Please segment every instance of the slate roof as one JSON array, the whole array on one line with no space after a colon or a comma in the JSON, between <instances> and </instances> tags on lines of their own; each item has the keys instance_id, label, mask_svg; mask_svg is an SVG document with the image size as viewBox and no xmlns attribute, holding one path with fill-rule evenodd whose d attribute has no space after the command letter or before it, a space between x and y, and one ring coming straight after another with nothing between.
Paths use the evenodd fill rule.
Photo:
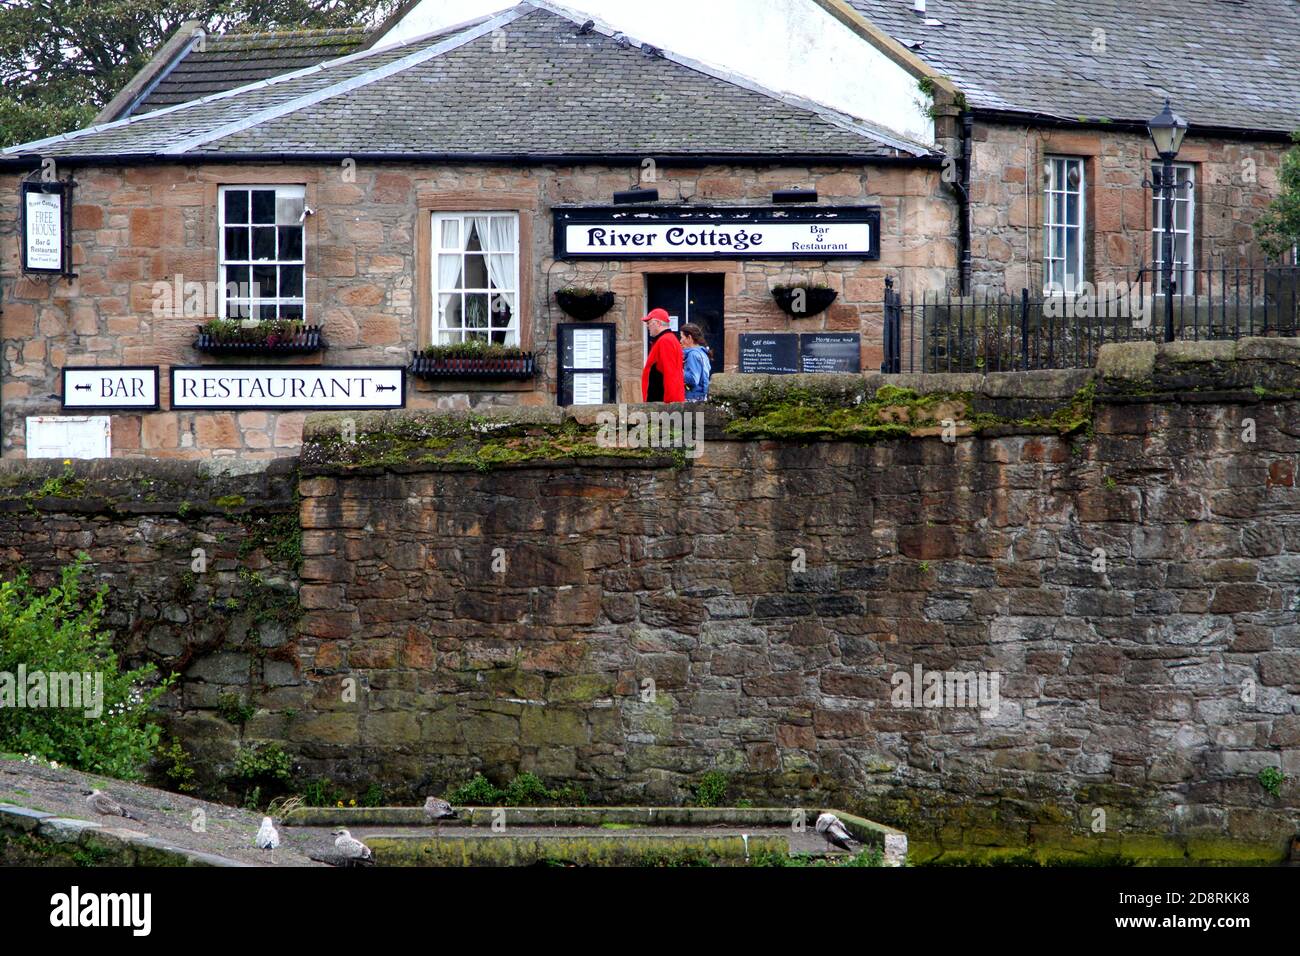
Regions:
<instances>
[{"instance_id":1,"label":"slate roof","mask_svg":"<svg viewBox=\"0 0 1300 956\"><path fill-rule=\"evenodd\" d=\"M357 28L254 32L237 32L206 37L202 45L191 43L188 51L131 110L131 114L139 114L240 87L255 81L295 71L355 52L367 41L369 34L365 28Z\"/></svg>"},{"instance_id":2,"label":"slate roof","mask_svg":"<svg viewBox=\"0 0 1300 956\"><path fill-rule=\"evenodd\" d=\"M5 150L2 156L117 157L224 157L259 154L319 156L424 154L449 157L650 156L843 157L847 159L935 159L933 150L809 102L763 90L748 80L641 46L599 23L585 28L583 18L537 0L532 0L457 32L354 54L314 67L176 106Z\"/></svg>"},{"instance_id":3,"label":"slate roof","mask_svg":"<svg viewBox=\"0 0 1300 956\"><path fill-rule=\"evenodd\" d=\"M1040 114L1074 121L1082 118L1143 123L1158 112L1166 95L1192 126L1288 132L1300 126L1300 0L929 0L925 18L913 14L911 0L850 0L851 6L961 88L974 109ZM1105 52L1093 52L1098 40L1104 40ZM942 25L926 25L925 19L939 20Z\"/></svg>"}]
</instances>

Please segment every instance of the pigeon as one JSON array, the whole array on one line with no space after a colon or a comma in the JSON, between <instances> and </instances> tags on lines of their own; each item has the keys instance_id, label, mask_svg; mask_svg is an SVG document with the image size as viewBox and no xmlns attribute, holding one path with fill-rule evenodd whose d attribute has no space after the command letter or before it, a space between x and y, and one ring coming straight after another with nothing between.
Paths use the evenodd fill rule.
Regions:
<instances>
[{"instance_id":1,"label":"pigeon","mask_svg":"<svg viewBox=\"0 0 1300 956\"><path fill-rule=\"evenodd\" d=\"M838 817L834 814L827 812L819 815L815 825L816 832L824 838L828 845L837 847L846 851L852 851L852 847L858 843L848 832Z\"/></svg>"},{"instance_id":2,"label":"pigeon","mask_svg":"<svg viewBox=\"0 0 1300 956\"><path fill-rule=\"evenodd\" d=\"M344 859L346 865L358 866L374 863L374 858L371 849L360 841L352 837L348 829L340 828L332 832L337 838L334 844Z\"/></svg>"},{"instance_id":3,"label":"pigeon","mask_svg":"<svg viewBox=\"0 0 1300 956\"><path fill-rule=\"evenodd\" d=\"M427 820L435 822L440 826L442 821L446 819L457 819L457 812L446 800L431 796L426 799L424 807L424 813Z\"/></svg>"},{"instance_id":4,"label":"pigeon","mask_svg":"<svg viewBox=\"0 0 1300 956\"><path fill-rule=\"evenodd\" d=\"M119 816L140 822L140 818L124 808L102 791L95 789L82 792L87 796L86 803L98 814L110 816Z\"/></svg>"},{"instance_id":5,"label":"pigeon","mask_svg":"<svg viewBox=\"0 0 1300 956\"><path fill-rule=\"evenodd\" d=\"M255 844L258 849L270 851L271 865L275 865L274 850L280 846L280 837L271 817L262 817L261 825L255 837Z\"/></svg>"}]
</instances>

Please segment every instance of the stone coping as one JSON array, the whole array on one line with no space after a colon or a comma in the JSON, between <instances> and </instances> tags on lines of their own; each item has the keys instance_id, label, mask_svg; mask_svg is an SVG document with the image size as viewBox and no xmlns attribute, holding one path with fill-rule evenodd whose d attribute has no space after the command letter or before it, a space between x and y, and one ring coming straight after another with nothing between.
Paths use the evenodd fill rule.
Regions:
<instances>
[{"instance_id":1,"label":"stone coping","mask_svg":"<svg viewBox=\"0 0 1300 956\"><path fill-rule=\"evenodd\" d=\"M211 853L180 847L142 832L120 827L110 827L94 822L61 816L10 804L0 804L0 834L22 835L53 845L74 845L88 851L106 854L117 865L246 867L252 864Z\"/></svg>"},{"instance_id":2,"label":"stone coping","mask_svg":"<svg viewBox=\"0 0 1300 956\"><path fill-rule=\"evenodd\" d=\"M968 395L973 411L1027 418L1050 413L1069 404L1089 383L1098 383L1097 400L1124 400L1137 392L1147 401L1184 399L1188 394L1276 393L1300 389L1300 338L1254 338L1229 341L1127 342L1101 345L1096 368L985 373L863 374L836 373L784 375L721 373L713 377L709 402L697 405L627 404L564 407L535 406L457 410L395 410L309 414L304 425L304 445L351 435L380 434L421 427L450 429L487 439L500 429L557 428L571 421L587 427L599 424L603 416L700 412L711 435L738 411L796 395L835 405L852 406L875 399L882 388L906 389L921 395Z\"/></svg>"}]
</instances>

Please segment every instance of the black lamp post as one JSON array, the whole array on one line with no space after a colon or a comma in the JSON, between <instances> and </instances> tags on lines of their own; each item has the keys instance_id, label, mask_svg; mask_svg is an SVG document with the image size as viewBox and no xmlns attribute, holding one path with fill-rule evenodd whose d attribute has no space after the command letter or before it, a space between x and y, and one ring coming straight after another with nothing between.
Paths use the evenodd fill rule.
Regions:
<instances>
[{"instance_id":1,"label":"black lamp post","mask_svg":"<svg viewBox=\"0 0 1300 956\"><path fill-rule=\"evenodd\" d=\"M1188 125L1186 121L1172 111L1168 98L1161 113L1147 123L1149 133L1162 164L1159 180L1150 184L1154 192L1162 198L1163 223L1162 228L1162 259L1165 300L1165 342L1174 340L1174 314L1173 297L1175 286L1173 261L1174 257L1174 200L1177 187L1174 160L1181 147Z\"/></svg>"}]
</instances>

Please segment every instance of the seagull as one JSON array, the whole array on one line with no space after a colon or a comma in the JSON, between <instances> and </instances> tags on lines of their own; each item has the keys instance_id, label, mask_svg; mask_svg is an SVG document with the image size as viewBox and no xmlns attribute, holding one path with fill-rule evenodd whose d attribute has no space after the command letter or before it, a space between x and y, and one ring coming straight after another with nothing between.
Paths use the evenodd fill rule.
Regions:
<instances>
[{"instance_id":1,"label":"seagull","mask_svg":"<svg viewBox=\"0 0 1300 956\"><path fill-rule=\"evenodd\" d=\"M96 789L83 791L88 805L98 814L110 816L119 816L133 820L140 821L139 817L134 815L100 790Z\"/></svg>"},{"instance_id":2,"label":"seagull","mask_svg":"<svg viewBox=\"0 0 1300 956\"><path fill-rule=\"evenodd\" d=\"M816 832L822 836L829 846L834 846L851 852L853 845L858 843L848 832L838 817L834 814L828 812L820 814L815 825Z\"/></svg>"},{"instance_id":3,"label":"seagull","mask_svg":"<svg viewBox=\"0 0 1300 956\"><path fill-rule=\"evenodd\" d=\"M444 819L457 819L457 811L445 800L435 797L428 797L424 806L424 813L427 820L438 823L439 829Z\"/></svg>"},{"instance_id":4,"label":"seagull","mask_svg":"<svg viewBox=\"0 0 1300 956\"><path fill-rule=\"evenodd\" d=\"M332 831L336 838L335 845L348 865L356 865L373 864L374 860L373 854L370 848L360 841L352 837L349 831L343 827Z\"/></svg>"},{"instance_id":5,"label":"seagull","mask_svg":"<svg viewBox=\"0 0 1300 956\"><path fill-rule=\"evenodd\" d=\"M280 844L280 837L271 817L265 815L262 819L261 825L255 837L255 844L258 849L270 851L271 864L275 866L274 851Z\"/></svg>"}]
</instances>

